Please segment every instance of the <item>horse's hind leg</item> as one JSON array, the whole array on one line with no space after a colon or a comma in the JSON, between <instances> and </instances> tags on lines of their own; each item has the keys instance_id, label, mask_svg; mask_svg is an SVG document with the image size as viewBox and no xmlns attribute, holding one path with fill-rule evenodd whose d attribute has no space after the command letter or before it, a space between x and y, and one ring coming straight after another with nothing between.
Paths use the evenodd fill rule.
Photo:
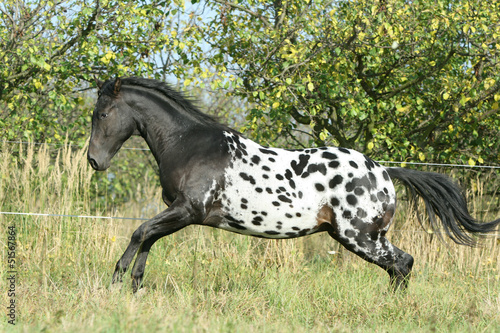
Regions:
<instances>
[{"instance_id":1,"label":"horse's hind leg","mask_svg":"<svg viewBox=\"0 0 500 333\"><path fill-rule=\"evenodd\" d=\"M413 257L393 245L380 233L360 233L351 237L339 237L335 231L329 231L329 234L343 245L349 250L367 261L375 264L387 271L390 277L390 284L393 290L404 290L408 287L408 282L413 264Z\"/></svg>"},{"instance_id":2,"label":"horse's hind leg","mask_svg":"<svg viewBox=\"0 0 500 333\"><path fill-rule=\"evenodd\" d=\"M357 220L355 224L351 223L352 228L345 228L341 231L335 223L330 224L331 228L326 229L330 235L351 251L367 261L375 264L387 271L390 277L390 283L393 290L404 290L408 287L408 282L413 264L413 257L390 243L385 237L387 222L382 221L388 217L383 215L380 219L365 223ZM391 212L386 212L386 214L390 213L392 218L393 211Z\"/></svg>"}]
</instances>

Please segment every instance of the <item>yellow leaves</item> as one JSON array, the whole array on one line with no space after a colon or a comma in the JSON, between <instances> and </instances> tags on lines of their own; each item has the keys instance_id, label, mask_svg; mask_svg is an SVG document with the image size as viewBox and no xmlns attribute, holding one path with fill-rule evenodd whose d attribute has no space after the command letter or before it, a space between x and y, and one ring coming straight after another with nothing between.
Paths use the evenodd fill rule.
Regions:
<instances>
[{"instance_id":1,"label":"yellow leaves","mask_svg":"<svg viewBox=\"0 0 500 333\"><path fill-rule=\"evenodd\" d=\"M127 66L125 66L121 64L120 63L117 67L117 69L121 72L127 72L130 68Z\"/></svg>"},{"instance_id":2,"label":"yellow leaves","mask_svg":"<svg viewBox=\"0 0 500 333\"><path fill-rule=\"evenodd\" d=\"M475 166L476 164L476 162L471 158L469 158L468 163L470 166Z\"/></svg>"},{"instance_id":3,"label":"yellow leaves","mask_svg":"<svg viewBox=\"0 0 500 333\"><path fill-rule=\"evenodd\" d=\"M116 54L113 52L109 50L108 50L106 54L102 57L101 57L100 61L105 64L108 65L111 60L116 58Z\"/></svg>"},{"instance_id":4,"label":"yellow leaves","mask_svg":"<svg viewBox=\"0 0 500 333\"><path fill-rule=\"evenodd\" d=\"M213 73L205 69L203 69L203 71L201 73L201 78L205 79L206 78L213 76Z\"/></svg>"},{"instance_id":5,"label":"yellow leaves","mask_svg":"<svg viewBox=\"0 0 500 333\"><path fill-rule=\"evenodd\" d=\"M407 105L405 106L398 106L396 110L397 112L402 113L403 113L407 111L411 108L411 105Z\"/></svg>"},{"instance_id":6,"label":"yellow leaves","mask_svg":"<svg viewBox=\"0 0 500 333\"><path fill-rule=\"evenodd\" d=\"M389 23L385 22L384 21L384 25L383 25L387 33L391 38L394 37L394 32L392 27Z\"/></svg>"},{"instance_id":7,"label":"yellow leaves","mask_svg":"<svg viewBox=\"0 0 500 333\"><path fill-rule=\"evenodd\" d=\"M320 132L319 136L320 140L325 141L327 137L327 134L325 130L321 131L323 132Z\"/></svg>"},{"instance_id":8,"label":"yellow leaves","mask_svg":"<svg viewBox=\"0 0 500 333\"><path fill-rule=\"evenodd\" d=\"M443 95L443 99L446 100L448 100L450 96L449 93L445 92Z\"/></svg>"},{"instance_id":9,"label":"yellow leaves","mask_svg":"<svg viewBox=\"0 0 500 333\"><path fill-rule=\"evenodd\" d=\"M473 33L477 32L475 27L470 25L471 24L465 24L463 27L463 31L466 35L469 31L469 30Z\"/></svg>"},{"instance_id":10,"label":"yellow leaves","mask_svg":"<svg viewBox=\"0 0 500 333\"><path fill-rule=\"evenodd\" d=\"M35 79L34 78L33 83L36 89L40 90L43 87L41 82L37 79Z\"/></svg>"},{"instance_id":11,"label":"yellow leaves","mask_svg":"<svg viewBox=\"0 0 500 333\"><path fill-rule=\"evenodd\" d=\"M440 20L438 19L432 19L431 25L431 29L434 30L438 29L440 22Z\"/></svg>"},{"instance_id":12,"label":"yellow leaves","mask_svg":"<svg viewBox=\"0 0 500 333\"><path fill-rule=\"evenodd\" d=\"M377 34L378 32L378 37L382 36L384 35L384 31L385 29L383 25L381 25L378 27Z\"/></svg>"},{"instance_id":13,"label":"yellow leaves","mask_svg":"<svg viewBox=\"0 0 500 333\"><path fill-rule=\"evenodd\" d=\"M371 141L367 144L367 148L369 151L373 150L374 146L374 145L373 141Z\"/></svg>"},{"instance_id":14,"label":"yellow leaves","mask_svg":"<svg viewBox=\"0 0 500 333\"><path fill-rule=\"evenodd\" d=\"M419 152L418 156L419 160L423 162L424 160L425 162L426 157L424 153L423 152Z\"/></svg>"},{"instance_id":15,"label":"yellow leaves","mask_svg":"<svg viewBox=\"0 0 500 333\"><path fill-rule=\"evenodd\" d=\"M499 108L499 104L500 103L496 102L492 104L492 108L493 110L497 110Z\"/></svg>"},{"instance_id":16,"label":"yellow leaves","mask_svg":"<svg viewBox=\"0 0 500 333\"><path fill-rule=\"evenodd\" d=\"M448 127L448 130L450 133L453 132L454 128L452 124L451 123Z\"/></svg>"},{"instance_id":17,"label":"yellow leaves","mask_svg":"<svg viewBox=\"0 0 500 333\"><path fill-rule=\"evenodd\" d=\"M307 85L308 90L312 92L314 89L314 84L311 82L310 81Z\"/></svg>"},{"instance_id":18,"label":"yellow leaves","mask_svg":"<svg viewBox=\"0 0 500 333\"><path fill-rule=\"evenodd\" d=\"M484 80L484 85L485 89L489 89L491 86L495 85L496 81L496 80L492 78L488 78Z\"/></svg>"},{"instance_id":19,"label":"yellow leaves","mask_svg":"<svg viewBox=\"0 0 500 333\"><path fill-rule=\"evenodd\" d=\"M467 96L467 97L464 95L462 95L462 97L460 101L460 103L462 106L466 106L465 105L469 100L471 100L471 97Z\"/></svg>"}]
</instances>

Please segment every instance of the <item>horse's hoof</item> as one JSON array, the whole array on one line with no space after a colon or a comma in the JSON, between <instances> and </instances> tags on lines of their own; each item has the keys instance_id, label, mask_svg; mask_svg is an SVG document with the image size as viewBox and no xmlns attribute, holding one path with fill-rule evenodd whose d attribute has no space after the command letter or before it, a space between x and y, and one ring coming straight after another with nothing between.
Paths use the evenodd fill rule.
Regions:
<instances>
[{"instance_id":1,"label":"horse's hoof","mask_svg":"<svg viewBox=\"0 0 500 333\"><path fill-rule=\"evenodd\" d=\"M134 293L135 297L142 297L146 295L147 293L147 288L144 287L139 289Z\"/></svg>"}]
</instances>

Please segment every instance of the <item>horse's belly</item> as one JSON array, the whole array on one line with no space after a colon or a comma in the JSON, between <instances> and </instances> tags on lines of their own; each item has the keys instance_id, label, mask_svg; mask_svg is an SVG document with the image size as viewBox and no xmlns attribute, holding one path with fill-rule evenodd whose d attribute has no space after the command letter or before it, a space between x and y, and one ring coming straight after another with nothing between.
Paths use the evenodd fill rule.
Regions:
<instances>
[{"instance_id":1,"label":"horse's belly","mask_svg":"<svg viewBox=\"0 0 500 333\"><path fill-rule=\"evenodd\" d=\"M310 207L296 207L291 203L286 210L277 208L270 202L260 202L259 205L253 205L249 203L240 205L240 210L225 208L226 214L224 214L218 228L242 234L268 238L292 238L307 235L316 232L323 221L318 218L318 210ZM241 206L246 207L242 210Z\"/></svg>"}]
</instances>

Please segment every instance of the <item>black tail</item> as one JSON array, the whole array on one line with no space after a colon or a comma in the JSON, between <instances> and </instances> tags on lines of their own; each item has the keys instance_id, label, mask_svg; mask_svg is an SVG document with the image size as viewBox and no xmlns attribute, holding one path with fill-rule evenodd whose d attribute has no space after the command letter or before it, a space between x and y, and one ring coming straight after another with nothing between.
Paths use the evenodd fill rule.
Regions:
<instances>
[{"instance_id":1,"label":"black tail","mask_svg":"<svg viewBox=\"0 0 500 333\"><path fill-rule=\"evenodd\" d=\"M451 179L444 175L436 173L418 171L410 169L400 168L386 168L391 178L400 180L409 190L414 200L417 195L424 200L427 212L433 229L437 230L436 214L440 219L445 231L448 235L455 243L464 245L475 246L475 240L466 232L473 233L485 233L494 231L500 223L500 219L487 223L480 223L470 216L464 194L460 188Z\"/></svg>"}]
</instances>

